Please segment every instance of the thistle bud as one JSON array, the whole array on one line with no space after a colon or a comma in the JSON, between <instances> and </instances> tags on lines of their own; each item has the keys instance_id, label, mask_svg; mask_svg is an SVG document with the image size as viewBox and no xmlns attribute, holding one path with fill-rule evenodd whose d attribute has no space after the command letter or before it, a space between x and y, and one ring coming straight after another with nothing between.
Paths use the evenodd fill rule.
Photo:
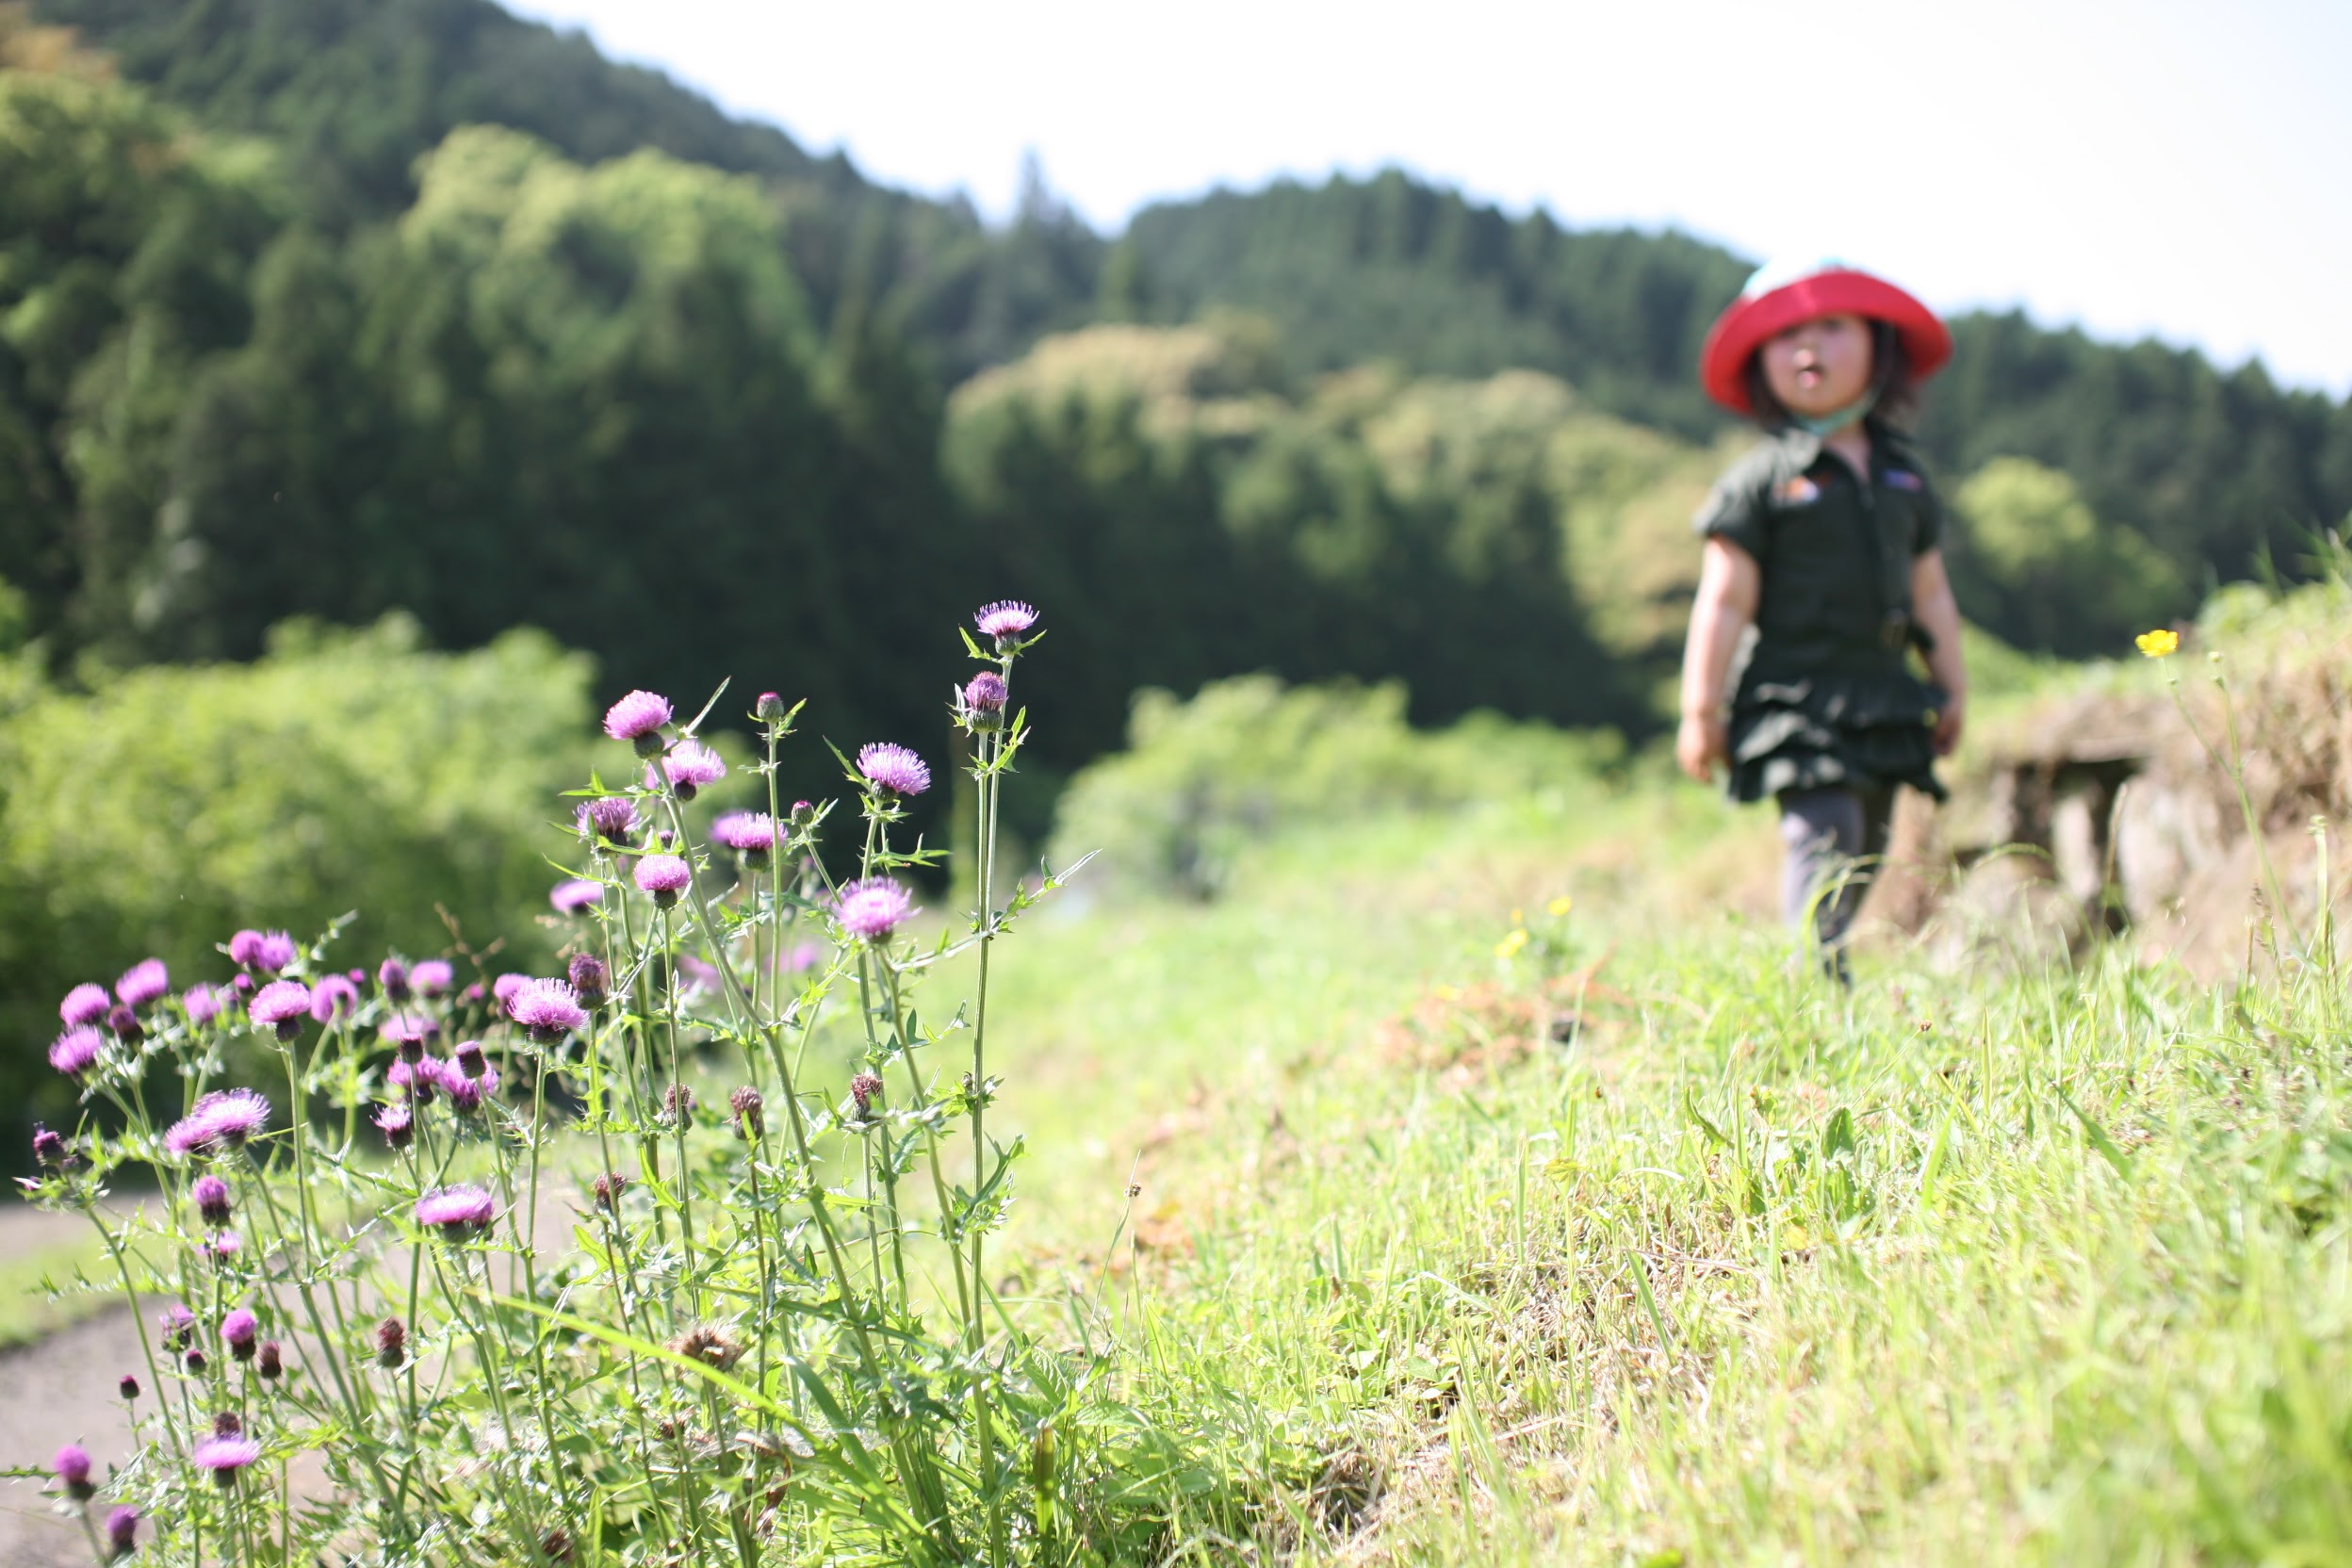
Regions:
<instances>
[{"instance_id":1,"label":"thistle bud","mask_svg":"<svg viewBox=\"0 0 2352 1568\"><path fill-rule=\"evenodd\" d=\"M397 956L387 956L379 969L378 980L385 995L395 1002L406 1001L410 994L410 977L408 968Z\"/></svg>"},{"instance_id":2,"label":"thistle bud","mask_svg":"<svg viewBox=\"0 0 2352 1568\"><path fill-rule=\"evenodd\" d=\"M119 1381L118 1390L120 1396L126 1401L136 1400L139 1396L141 1390L140 1385L135 1376L125 1374Z\"/></svg>"},{"instance_id":3,"label":"thistle bud","mask_svg":"<svg viewBox=\"0 0 2352 1568\"><path fill-rule=\"evenodd\" d=\"M454 1054L456 1065L469 1078L479 1079L482 1076L486 1063L485 1054L480 1040L469 1040L459 1043Z\"/></svg>"},{"instance_id":4,"label":"thistle bud","mask_svg":"<svg viewBox=\"0 0 2352 1568\"><path fill-rule=\"evenodd\" d=\"M674 1083L664 1093L662 1116L672 1125L681 1124L690 1119L696 1106L696 1100L691 1089L682 1084Z\"/></svg>"},{"instance_id":5,"label":"thistle bud","mask_svg":"<svg viewBox=\"0 0 2352 1568\"><path fill-rule=\"evenodd\" d=\"M786 716L787 707L779 694L773 692L763 692L757 697L754 710L755 717L763 722L773 724L780 721Z\"/></svg>"},{"instance_id":6,"label":"thistle bud","mask_svg":"<svg viewBox=\"0 0 2352 1568\"><path fill-rule=\"evenodd\" d=\"M184 1364L188 1373L193 1376L202 1376L207 1368L208 1361L202 1348L191 1347L184 1354Z\"/></svg>"},{"instance_id":7,"label":"thistle bud","mask_svg":"<svg viewBox=\"0 0 2352 1568\"><path fill-rule=\"evenodd\" d=\"M214 1418L214 1436L219 1437L237 1437L244 1434L240 1416L236 1412L220 1412Z\"/></svg>"},{"instance_id":8,"label":"thistle bud","mask_svg":"<svg viewBox=\"0 0 2352 1568\"><path fill-rule=\"evenodd\" d=\"M191 1184L190 1193L204 1224L215 1227L225 1225L230 1218L232 1204L231 1192L226 1183L219 1176L208 1173L200 1177Z\"/></svg>"},{"instance_id":9,"label":"thistle bud","mask_svg":"<svg viewBox=\"0 0 2352 1568\"><path fill-rule=\"evenodd\" d=\"M36 1123L32 1142L33 1152L38 1164L61 1169L67 1162L69 1152L65 1138L60 1134Z\"/></svg>"},{"instance_id":10,"label":"thistle bud","mask_svg":"<svg viewBox=\"0 0 2352 1568\"><path fill-rule=\"evenodd\" d=\"M794 829L805 829L813 825L816 818L816 809L811 802L804 799L794 801L790 810L790 820Z\"/></svg>"},{"instance_id":11,"label":"thistle bud","mask_svg":"<svg viewBox=\"0 0 2352 1568\"><path fill-rule=\"evenodd\" d=\"M283 1374L282 1348L278 1341L265 1340L259 1347L256 1364L256 1370L259 1376L267 1381L275 1382Z\"/></svg>"},{"instance_id":12,"label":"thistle bud","mask_svg":"<svg viewBox=\"0 0 2352 1568\"><path fill-rule=\"evenodd\" d=\"M747 1141L755 1141L764 1135L763 1098L755 1087L744 1086L732 1092L729 1102L735 1117L739 1135Z\"/></svg>"},{"instance_id":13,"label":"thistle bud","mask_svg":"<svg viewBox=\"0 0 2352 1568\"><path fill-rule=\"evenodd\" d=\"M386 1316L378 1326L376 1331L377 1364L386 1370L398 1370L406 1362L407 1328L399 1316Z\"/></svg>"},{"instance_id":14,"label":"thistle bud","mask_svg":"<svg viewBox=\"0 0 2352 1568\"><path fill-rule=\"evenodd\" d=\"M862 1120L868 1118L874 1102L879 1099L884 1089L882 1078L870 1071L861 1071L852 1077L849 1086L858 1118Z\"/></svg>"},{"instance_id":15,"label":"thistle bud","mask_svg":"<svg viewBox=\"0 0 2352 1568\"><path fill-rule=\"evenodd\" d=\"M579 954L571 958L567 972L568 979L582 1006L593 1008L601 1004L606 997L610 983L609 969L601 959L592 955Z\"/></svg>"},{"instance_id":16,"label":"thistle bud","mask_svg":"<svg viewBox=\"0 0 2352 1568\"><path fill-rule=\"evenodd\" d=\"M596 1177L591 1186L596 1206L608 1212L616 1212L618 1202L629 1183L629 1177L619 1172L606 1172Z\"/></svg>"}]
</instances>

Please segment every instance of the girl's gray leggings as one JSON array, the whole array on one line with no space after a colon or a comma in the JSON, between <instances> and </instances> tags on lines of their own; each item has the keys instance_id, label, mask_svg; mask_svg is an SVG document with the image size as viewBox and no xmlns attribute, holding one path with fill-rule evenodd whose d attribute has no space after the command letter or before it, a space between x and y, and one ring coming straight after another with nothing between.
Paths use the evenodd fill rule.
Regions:
<instances>
[{"instance_id":1,"label":"girl's gray leggings","mask_svg":"<svg viewBox=\"0 0 2352 1568\"><path fill-rule=\"evenodd\" d=\"M1842 947L1878 862L1888 847L1894 788L1876 785L1841 785L1791 790L1779 793L1780 827L1785 849L1783 908L1789 924L1800 927L1810 913L1820 945L1828 952Z\"/></svg>"}]
</instances>

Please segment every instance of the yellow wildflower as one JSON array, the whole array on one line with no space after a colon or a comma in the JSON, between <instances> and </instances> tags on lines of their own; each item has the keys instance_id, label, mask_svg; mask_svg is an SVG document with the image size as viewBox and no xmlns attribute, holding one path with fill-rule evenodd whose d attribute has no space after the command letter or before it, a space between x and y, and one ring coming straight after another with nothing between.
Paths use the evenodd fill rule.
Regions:
<instances>
[{"instance_id":1,"label":"yellow wildflower","mask_svg":"<svg viewBox=\"0 0 2352 1568\"><path fill-rule=\"evenodd\" d=\"M2177 632L2168 629L2158 629L2139 635L2135 640L2138 648L2144 656L2153 659L2170 656L2180 647L2180 638Z\"/></svg>"},{"instance_id":2,"label":"yellow wildflower","mask_svg":"<svg viewBox=\"0 0 2352 1568\"><path fill-rule=\"evenodd\" d=\"M1573 903L1572 898L1568 895L1562 894L1551 900L1547 906L1547 912L1555 918L1562 917L1569 913Z\"/></svg>"},{"instance_id":3,"label":"yellow wildflower","mask_svg":"<svg viewBox=\"0 0 2352 1568\"><path fill-rule=\"evenodd\" d=\"M1516 928L1510 932L1496 946L1495 952L1498 957L1508 959L1514 957L1529 941L1528 933L1523 928Z\"/></svg>"}]
</instances>

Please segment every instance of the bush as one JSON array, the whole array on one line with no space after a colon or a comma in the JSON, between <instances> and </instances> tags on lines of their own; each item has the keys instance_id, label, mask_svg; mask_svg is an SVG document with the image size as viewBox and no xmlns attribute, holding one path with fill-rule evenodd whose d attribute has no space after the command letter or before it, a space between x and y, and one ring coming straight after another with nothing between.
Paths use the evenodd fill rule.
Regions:
<instances>
[{"instance_id":1,"label":"bush","mask_svg":"<svg viewBox=\"0 0 2352 1568\"><path fill-rule=\"evenodd\" d=\"M532 953L545 944L534 923L554 876L544 857L563 843L545 825L568 812L557 796L590 735L589 662L533 631L513 631L475 653L426 652L412 622L394 616L365 631L281 627L267 657L252 664L151 668L93 679L85 694L46 685L26 657L0 661L0 1087L22 1118L57 1110L64 1103L41 1056L58 1028L57 997L74 983L108 982L135 960L159 956L174 975L190 974L241 924L319 930L356 906L367 910L347 932L345 965L390 946L419 955L450 947L442 909L478 948L503 937ZM6 1143L13 1161L24 1148L21 1121Z\"/></svg>"},{"instance_id":2,"label":"bush","mask_svg":"<svg viewBox=\"0 0 2352 1568\"><path fill-rule=\"evenodd\" d=\"M1623 760L1624 744L1614 732L1569 732L1479 711L1438 731L1418 731L1406 724L1407 694L1399 684L1286 687L1272 676L1257 675L1213 683L1189 701L1149 688L1135 697L1129 749L1093 763L1076 775L1059 805L1054 858L1100 849L1104 879L1207 898L1217 892L1247 844L1292 823L1334 821L1389 811L1429 811L1510 799L1593 773Z\"/></svg>"}]
</instances>

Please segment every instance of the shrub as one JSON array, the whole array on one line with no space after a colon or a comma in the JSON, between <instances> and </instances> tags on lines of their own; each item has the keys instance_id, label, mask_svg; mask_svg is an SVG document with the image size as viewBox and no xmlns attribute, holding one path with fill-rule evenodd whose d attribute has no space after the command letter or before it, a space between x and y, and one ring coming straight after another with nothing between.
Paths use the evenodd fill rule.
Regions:
<instances>
[{"instance_id":1,"label":"shrub","mask_svg":"<svg viewBox=\"0 0 2352 1568\"><path fill-rule=\"evenodd\" d=\"M0 662L0 1027L13 1045L0 1062L0 1087L23 1117L62 1106L40 1053L57 1029L56 995L75 982L107 982L139 957L159 956L174 976L195 977L232 930L259 923L314 931L362 906L350 936L369 948L439 954L451 943L441 908L479 945L503 934L531 952L552 874L543 856L559 841L545 829L588 731L588 662L535 632L509 632L482 650L452 656L422 650L414 624L397 616L359 632L281 627L268 656L252 664L152 669L94 678L84 694L41 682L27 657ZM7 1147L22 1150L22 1121Z\"/></svg>"},{"instance_id":2,"label":"shrub","mask_svg":"<svg viewBox=\"0 0 2352 1568\"><path fill-rule=\"evenodd\" d=\"M1623 759L1623 743L1613 732L1575 733L1476 712L1439 731L1417 731L1405 723L1407 695L1400 684L1291 687L1263 674L1213 683L1189 700L1149 688L1135 697L1128 750L1095 762L1076 775L1059 805L1055 856L1100 848L1108 876L1134 885L1213 897L1248 844L1293 822L1342 820L1392 810L1427 811L1504 800L1589 776Z\"/></svg>"}]
</instances>

